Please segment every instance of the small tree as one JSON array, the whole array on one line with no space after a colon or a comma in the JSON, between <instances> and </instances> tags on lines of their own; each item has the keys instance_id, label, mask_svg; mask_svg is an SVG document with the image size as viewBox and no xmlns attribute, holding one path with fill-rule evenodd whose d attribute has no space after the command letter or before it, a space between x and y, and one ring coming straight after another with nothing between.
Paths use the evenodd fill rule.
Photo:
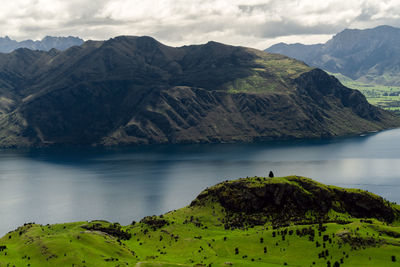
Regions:
<instances>
[{"instance_id":1,"label":"small tree","mask_svg":"<svg viewBox=\"0 0 400 267\"><path fill-rule=\"evenodd\" d=\"M272 178L274 177L274 175L272 171L269 172L269 177Z\"/></svg>"}]
</instances>

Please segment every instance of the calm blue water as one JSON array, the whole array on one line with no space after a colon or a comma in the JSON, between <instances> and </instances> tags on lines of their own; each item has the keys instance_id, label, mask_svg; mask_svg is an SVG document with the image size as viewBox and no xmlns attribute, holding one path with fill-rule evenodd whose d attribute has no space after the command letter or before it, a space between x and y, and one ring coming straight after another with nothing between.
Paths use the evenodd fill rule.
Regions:
<instances>
[{"instance_id":1,"label":"calm blue water","mask_svg":"<svg viewBox=\"0 0 400 267\"><path fill-rule=\"evenodd\" d=\"M292 174L307 176L328 184L366 189L393 201L400 202L400 130L390 130L375 135L329 141L315 141L288 143L233 145L233 144L209 145L154 146L125 149L52 149L30 150L0 150L0 236L26 222L34 222L43 224L84 220L103 219L124 224L128 224L147 215L159 214L185 206L203 189L224 180L255 175L264 176L272 169L277 177Z\"/></svg>"}]
</instances>

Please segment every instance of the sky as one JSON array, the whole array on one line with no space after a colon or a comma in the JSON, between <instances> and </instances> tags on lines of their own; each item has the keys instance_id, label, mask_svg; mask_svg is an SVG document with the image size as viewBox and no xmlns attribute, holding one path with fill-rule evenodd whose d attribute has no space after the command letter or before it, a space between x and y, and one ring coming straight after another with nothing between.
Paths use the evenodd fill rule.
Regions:
<instances>
[{"instance_id":1,"label":"sky","mask_svg":"<svg viewBox=\"0 0 400 267\"><path fill-rule=\"evenodd\" d=\"M280 0L117 0L0 0L0 36L7 36L20 41L26 39L40 39L47 35L56 36L78 36L84 39L104 40L120 35L146 35L151 36L168 45L175 46L206 43L211 40L234 45L239 45L264 49L275 43L282 42L292 43L299 42L307 44L325 42L335 34L347 28L370 28L380 25L388 25L400 27L400 0Z\"/></svg>"}]
</instances>

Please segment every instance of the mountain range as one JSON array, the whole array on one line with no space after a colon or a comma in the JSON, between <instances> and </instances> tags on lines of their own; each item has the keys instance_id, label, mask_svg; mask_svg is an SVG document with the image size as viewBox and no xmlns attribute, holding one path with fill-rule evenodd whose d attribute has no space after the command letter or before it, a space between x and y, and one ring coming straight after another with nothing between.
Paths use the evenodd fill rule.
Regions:
<instances>
[{"instance_id":1,"label":"mountain range","mask_svg":"<svg viewBox=\"0 0 400 267\"><path fill-rule=\"evenodd\" d=\"M6 37L0 37L0 53L8 53L20 48L27 48L33 50L39 50L48 51L54 48L58 50L65 50L73 46L79 46L84 42L81 38L69 36L70 37L57 37L47 36L40 40L32 41L34 40L26 40L18 42L18 41L10 39L7 35Z\"/></svg>"},{"instance_id":2,"label":"mountain range","mask_svg":"<svg viewBox=\"0 0 400 267\"><path fill-rule=\"evenodd\" d=\"M304 62L311 66L320 68L333 73L339 73L359 82L364 83L385 85L392 86L400 86L400 29L389 26L380 26L375 28L362 30L356 29L347 29L337 34L331 39L323 44L306 45L297 43L293 44L279 43L272 46L264 51L280 54L295 58Z\"/></svg>"},{"instance_id":3,"label":"mountain range","mask_svg":"<svg viewBox=\"0 0 400 267\"><path fill-rule=\"evenodd\" d=\"M53 49L46 51L19 49L7 54L0 54L0 146L7 147L64 145L124 145L172 143L250 142L264 140L331 137L357 134L399 126L400 119L390 113L370 105L360 92L344 87L337 79L321 70L312 68L301 62L281 55L273 54L249 48L231 46L213 42L207 44L178 47L169 47L150 37L121 36L105 41L88 41L80 46L74 46L64 51Z\"/></svg>"}]
</instances>

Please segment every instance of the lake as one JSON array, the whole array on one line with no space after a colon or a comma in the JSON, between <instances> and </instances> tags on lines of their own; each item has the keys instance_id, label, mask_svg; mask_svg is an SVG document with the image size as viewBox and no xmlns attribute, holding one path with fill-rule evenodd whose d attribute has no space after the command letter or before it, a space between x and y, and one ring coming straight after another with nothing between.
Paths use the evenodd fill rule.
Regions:
<instances>
[{"instance_id":1,"label":"lake","mask_svg":"<svg viewBox=\"0 0 400 267\"><path fill-rule=\"evenodd\" d=\"M159 214L188 205L205 188L225 180L249 176L266 176L271 169L279 177L293 174L307 176L323 183L347 187L363 188L380 195L391 201L400 202L400 129L395 129L367 136L319 141L282 142L253 144L160 145L118 149L96 148L58 148L19 150L0 150L0 236L26 222L34 222L43 224L100 219L128 224L147 215Z\"/></svg>"}]
</instances>

